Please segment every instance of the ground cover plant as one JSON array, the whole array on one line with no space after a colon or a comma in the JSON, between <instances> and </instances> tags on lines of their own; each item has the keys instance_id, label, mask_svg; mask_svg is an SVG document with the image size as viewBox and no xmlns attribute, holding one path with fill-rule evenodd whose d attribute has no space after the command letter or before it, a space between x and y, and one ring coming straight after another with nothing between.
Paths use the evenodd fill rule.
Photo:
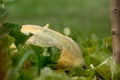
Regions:
<instances>
[{"instance_id":1,"label":"ground cover plant","mask_svg":"<svg viewBox=\"0 0 120 80\"><path fill-rule=\"evenodd\" d=\"M80 67L66 68L63 68L59 70L56 70L55 68L57 61L60 57L61 51L57 48L53 46L49 47L40 47L33 44L31 45L26 45L25 43L26 41L31 35L26 36L26 35L20 32L20 26L15 24L8 23L4 23L6 24L3 24L3 30L5 35L1 38L6 39L4 40L8 42L4 45L6 45L7 51L6 55L8 59L9 67L10 72L6 75L9 75L8 79L17 80L32 80L36 78L38 80L48 80L49 77L52 80L57 80L55 79L64 80L71 80L69 79L76 80L82 80L103 79L107 80L112 79L117 80L119 77L119 66L115 64L114 60L112 60L111 54L112 49L111 46L111 37L109 37L102 40L104 41L98 41L97 36L94 34L92 34L90 38L80 43L83 54L84 59L86 64L84 68ZM9 46L13 43L15 43L16 47L13 47ZM47 54L47 56L45 55L42 54ZM17 50L17 51L14 50L18 49ZM7 29L7 33L6 31Z\"/></svg>"},{"instance_id":2,"label":"ground cover plant","mask_svg":"<svg viewBox=\"0 0 120 80\"><path fill-rule=\"evenodd\" d=\"M66 36L67 36L74 39L81 49L82 55L85 62L85 63L84 67L80 66L81 67L76 66L72 67L68 67L57 69L56 70L57 61L60 57L62 51L61 50L61 49L55 46L43 47L38 46L34 44L26 44L26 42L30 37L34 35L34 34L25 35L25 34L21 32L21 26L23 25L12 23L6 23L4 20L4 19L7 14L4 13L7 11L7 10L5 6L4 2L1 2L2 5L4 5L4 6L1 6L1 15L2 15L0 19L1 19L0 36L0 49L1 47L0 56L0 65L1 63L0 71L5 74L1 74L0 77L2 80L6 79L4 80L119 80L120 78L119 76L120 72L120 65L117 65L112 58L112 47L111 40L112 42L111 36L105 37L107 38L100 39L95 35L97 34L92 34L87 38L84 40L80 40L80 36L79 35L75 35L68 31L72 30L69 28L63 28L64 32L60 32ZM10 46L14 43L16 45L12 46ZM58 43L62 43L64 42L60 42ZM58 37L57 35L56 38ZM38 38L37 36L36 39ZM64 46L66 45L61 45Z\"/></svg>"}]
</instances>

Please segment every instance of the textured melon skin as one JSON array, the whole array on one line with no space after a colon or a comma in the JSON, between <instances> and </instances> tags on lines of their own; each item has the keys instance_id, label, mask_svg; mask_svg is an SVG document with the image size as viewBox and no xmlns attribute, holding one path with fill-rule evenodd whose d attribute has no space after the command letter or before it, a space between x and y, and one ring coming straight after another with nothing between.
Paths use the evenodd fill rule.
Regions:
<instances>
[{"instance_id":1,"label":"textured melon skin","mask_svg":"<svg viewBox=\"0 0 120 80\"><path fill-rule=\"evenodd\" d=\"M79 67L84 65L85 64L83 59L82 54L80 50L78 45L70 38L58 32L53 30L46 27L41 27L37 25L22 25L21 32L25 33L26 35L30 33L35 34L29 38L26 42L26 44L33 44L38 46L45 47L55 46L62 50L62 52L60 58L57 62L57 68L73 67L77 66Z\"/></svg>"}]
</instances>

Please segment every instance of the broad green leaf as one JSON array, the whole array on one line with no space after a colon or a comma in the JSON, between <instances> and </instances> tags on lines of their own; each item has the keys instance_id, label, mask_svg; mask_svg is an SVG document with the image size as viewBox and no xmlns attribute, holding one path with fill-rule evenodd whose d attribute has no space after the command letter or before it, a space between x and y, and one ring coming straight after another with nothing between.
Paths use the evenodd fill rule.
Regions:
<instances>
[{"instance_id":1,"label":"broad green leaf","mask_svg":"<svg viewBox=\"0 0 120 80\"><path fill-rule=\"evenodd\" d=\"M89 78L93 79L96 74L96 71L95 70L91 68L92 69L84 69L76 67L75 69L74 67L75 75L80 77L83 76L87 78L89 77Z\"/></svg>"},{"instance_id":2,"label":"broad green leaf","mask_svg":"<svg viewBox=\"0 0 120 80\"><path fill-rule=\"evenodd\" d=\"M110 51L105 47L104 43L99 41L96 36L97 35L92 34L90 39L87 40L82 43L83 46L82 47L84 57L86 64L87 67L89 67L91 63L92 64L95 66L97 66L98 65L108 57L111 55Z\"/></svg>"},{"instance_id":3,"label":"broad green leaf","mask_svg":"<svg viewBox=\"0 0 120 80\"><path fill-rule=\"evenodd\" d=\"M24 45L29 49L30 49L34 51L34 53L38 55L43 54L44 48L39 46L33 45L35 44L31 44L27 45Z\"/></svg>"},{"instance_id":4,"label":"broad green leaf","mask_svg":"<svg viewBox=\"0 0 120 80\"><path fill-rule=\"evenodd\" d=\"M6 23L2 25L4 26L3 27L6 33L7 32L8 32L10 36L11 36L15 38L15 44L18 48L18 45L22 44L26 43L24 42L33 34L28 35L28 36L23 33L20 31L21 27L22 26L10 23Z\"/></svg>"},{"instance_id":5,"label":"broad green leaf","mask_svg":"<svg viewBox=\"0 0 120 80\"><path fill-rule=\"evenodd\" d=\"M107 58L106 60L99 65L97 66L96 70L98 73L99 74L106 80L111 80L112 79L111 76L112 76L111 71L110 65L111 61L110 58Z\"/></svg>"},{"instance_id":6,"label":"broad green leaf","mask_svg":"<svg viewBox=\"0 0 120 80\"><path fill-rule=\"evenodd\" d=\"M33 54L30 56L30 60L31 64L35 64L31 66L35 66L34 65L38 66L38 75L40 75L40 71L43 67L48 66L52 68L53 69L54 69L57 63L57 61L60 57L60 55L61 51L57 48L53 46L53 47L44 48L34 45L30 44L32 45L27 45L28 49L29 49L33 50L35 54ZM49 55L44 55L47 53Z\"/></svg>"},{"instance_id":7,"label":"broad green leaf","mask_svg":"<svg viewBox=\"0 0 120 80\"><path fill-rule=\"evenodd\" d=\"M94 54L90 54L90 55L84 57L84 58L86 62L87 67L91 66L89 65L92 64L96 67L98 65L108 57L110 56L106 55L106 53L96 51Z\"/></svg>"},{"instance_id":8,"label":"broad green leaf","mask_svg":"<svg viewBox=\"0 0 120 80\"><path fill-rule=\"evenodd\" d=\"M119 74L120 76L120 66L116 64L114 60L110 57L108 58L99 65L96 67L96 70L98 73L99 74L106 80L119 80L120 78Z\"/></svg>"},{"instance_id":9,"label":"broad green leaf","mask_svg":"<svg viewBox=\"0 0 120 80\"><path fill-rule=\"evenodd\" d=\"M18 31L20 31L21 27L21 26L16 24L10 23L5 23L2 25L5 31L11 33L9 34L13 34L13 32Z\"/></svg>"}]
</instances>

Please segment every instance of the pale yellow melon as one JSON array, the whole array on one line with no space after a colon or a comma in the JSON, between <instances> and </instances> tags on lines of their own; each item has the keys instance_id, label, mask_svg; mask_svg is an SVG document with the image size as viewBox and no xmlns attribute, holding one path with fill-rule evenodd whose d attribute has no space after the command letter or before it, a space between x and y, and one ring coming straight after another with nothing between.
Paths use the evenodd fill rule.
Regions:
<instances>
[{"instance_id":1,"label":"pale yellow melon","mask_svg":"<svg viewBox=\"0 0 120 80\"><path fill-rule=\"evenodd\" d=\"M79 67L84 65L85 64L83 59L82 54L79 47L75 41L74 41L70 38L58 32L48 28L48 25L44 27L43 27L36 25L22 25L21 32L25 33L27 35L30 33L34 34L26 41L26 44L32 44L42 47L46 47L55 46L62 50L62 52L60 58L57 62L57 68L73 67L77 66Z\"/></svg>"}]
</instances>

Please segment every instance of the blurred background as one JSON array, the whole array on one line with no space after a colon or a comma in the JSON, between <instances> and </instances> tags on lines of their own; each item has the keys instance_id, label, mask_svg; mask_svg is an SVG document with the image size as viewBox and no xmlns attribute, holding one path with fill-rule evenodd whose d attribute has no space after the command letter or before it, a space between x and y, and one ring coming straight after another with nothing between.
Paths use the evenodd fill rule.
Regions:
<instances>
[{"instance_id":1,"label":"blurred background","mask_svg":"<svg viewBox=\"0 0 120 80\"><path fill-rule=\"evenodd\" d=\"M43 26L47 24L48 23L50 24L50 28L51 28L60 32L62 32L65 27L69 28L71 31L71 32L76 34L79 35L80 38L84 39L88 37L93 33L95 34L101 39L103 38L111 35L111 27L109 13L110 1L108 0L14 0L9 6L10 11L9 15L6 20L8 22L19 24L34 24Z\"/></svg>"}]
</instances>

